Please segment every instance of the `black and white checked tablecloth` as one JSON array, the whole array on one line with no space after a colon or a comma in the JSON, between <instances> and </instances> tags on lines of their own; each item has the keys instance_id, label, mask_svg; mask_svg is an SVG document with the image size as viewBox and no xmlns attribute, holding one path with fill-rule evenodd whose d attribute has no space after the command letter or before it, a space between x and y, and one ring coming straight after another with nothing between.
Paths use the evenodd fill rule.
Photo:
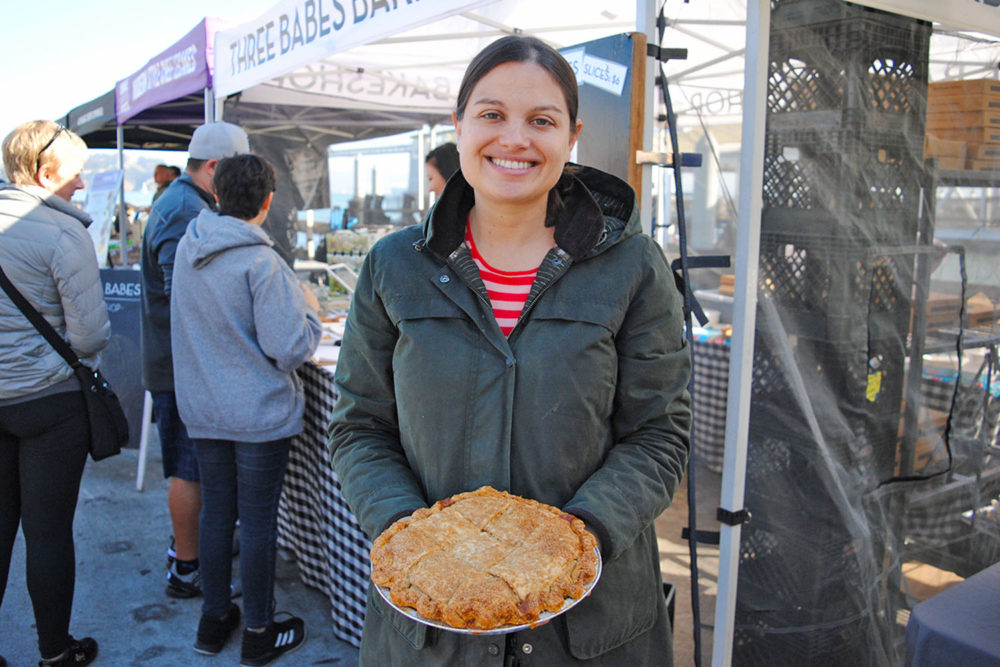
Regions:
<instances>
[{"instance_id":1,"label":"black and white checked tablecloth","mask_svg":"<svg viewBox=\"0 0 1000 667\"><path fill-rule=\"evenodd\" d=\"M692 427L693 459L702 463L709 469L717 473L721 473L723 464L730 352L730 346L719 342L703 342L695 341L692 350L694 385L692 400L692 410L693 414Z\"/></svg>"},{"instance_id":2,"label":"black and white checked tablecloth","mask_svg":"<svg viewBox=\"0 0 1000 667\"><path fill-rule=\"evenodd\" d=\"M333 628L336 637L355 646L360 646L369 576L369 552L371 545L342 496L338 479L330 463L327 445L327 433L336 396L332 374L308 361L297 371L305 389L306 399L303 433L293 439L279 510L278 525L278 546L295 554L303 582L325 593L331 601Z\"/></svg>"}]
</instances>

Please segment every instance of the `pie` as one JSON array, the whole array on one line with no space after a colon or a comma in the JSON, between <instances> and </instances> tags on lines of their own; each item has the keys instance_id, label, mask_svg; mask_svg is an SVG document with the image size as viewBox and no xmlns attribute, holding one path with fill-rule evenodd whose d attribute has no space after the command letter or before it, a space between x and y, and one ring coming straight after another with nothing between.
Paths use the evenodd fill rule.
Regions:
<instances>
[{"instance_id":1,"label":"pie","mask_svg":"<svg viewBox=\"0 0 1000 667\"><path fill-rule=\"evenodd\" d=\"M388 590L389 599L397 606L412 608L425 618L463 629L490 630L505 626L537 623L541 613L562 611L567 598L580 599L597 574L599 558L594 537L585 529L583 521L554 507L484 486L473 492L460 493L393 523L374 541L371 553L373 583Z\"/></svg>"}]
</instances>

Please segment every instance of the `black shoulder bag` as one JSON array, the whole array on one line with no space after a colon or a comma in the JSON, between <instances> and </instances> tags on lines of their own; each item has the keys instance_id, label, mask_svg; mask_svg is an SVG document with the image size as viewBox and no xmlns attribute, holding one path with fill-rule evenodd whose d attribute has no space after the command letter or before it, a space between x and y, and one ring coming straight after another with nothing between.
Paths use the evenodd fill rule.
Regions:
<instances>
[{"instance_id":1,"label":"black shoulder bag","mask_svg":"<svg viewBox=\"0 0 1000 667\"><path fill-rule=\"evenodd\" d=\"M0 267L0 285L14 303L41 334L72 368L81 385L86 403L90 434L90 456L96 461L118 454L129 439L129 430L127 421L118 398L99 370L93 370L83 364L66 341L62 339L52 327L15 287Z\"/></svg>"}]
</instances>

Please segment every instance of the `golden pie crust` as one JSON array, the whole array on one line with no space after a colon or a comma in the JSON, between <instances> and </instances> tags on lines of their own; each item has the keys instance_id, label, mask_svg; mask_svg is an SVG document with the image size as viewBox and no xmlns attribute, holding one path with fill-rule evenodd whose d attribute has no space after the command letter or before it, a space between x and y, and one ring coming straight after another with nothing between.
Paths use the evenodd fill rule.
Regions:
<instances>
[{"instance_id":1,"label":"golden pie crust","mask_svg":"<svg viewBox=\"0 0 1000 667\"><path fill-rule=\"evenodd\" d=\"M567 598L579 599L596 575L598 564L595 538L585 530L583 521L554 507L485 486L475 491L457 494L394 523L375 539L371 553L373 583L387 589L394 605L415 609L421 616L459 628L486 630L538 622L540 613L561 611Z\"/></svg>"}]
</instances>

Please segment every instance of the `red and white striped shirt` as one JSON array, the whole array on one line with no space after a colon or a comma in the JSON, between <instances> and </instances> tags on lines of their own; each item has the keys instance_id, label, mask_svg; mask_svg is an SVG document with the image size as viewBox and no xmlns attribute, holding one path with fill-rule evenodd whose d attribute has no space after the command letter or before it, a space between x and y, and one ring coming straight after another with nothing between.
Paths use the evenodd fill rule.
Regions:
<instances>
[{"instance_id":1,"label":"red and white striped shirt","mask_svg":"<svg viewBox=\"0 0 1000 667\"><path fill-rule=\"evenodd\" d=\"M522 311L537 273L537 268L527 271L503 271L492 267L486 263L476 248L469 225L467 224L465 241L478 268L490 299L496 320L504 336L508 336L515 326Z\"/></svg>"}]
</instances>

